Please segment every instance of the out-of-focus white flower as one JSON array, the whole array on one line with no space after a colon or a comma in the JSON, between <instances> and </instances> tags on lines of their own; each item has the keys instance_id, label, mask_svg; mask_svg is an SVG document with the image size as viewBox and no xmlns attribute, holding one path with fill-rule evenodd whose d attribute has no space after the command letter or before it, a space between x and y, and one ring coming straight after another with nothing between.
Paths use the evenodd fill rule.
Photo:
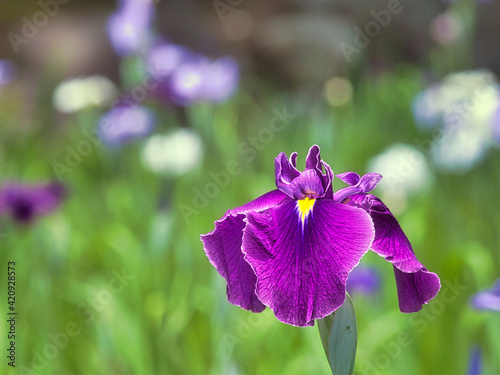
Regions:
<instances>
[{"instance_id":1,"label":"out-of-focus white flower","mask_svg":"<svg viewBox=\"0 0 500 375\"><path fill-rule=\"evenodd\" d=\"M107 78L99 75L70 79L62 81L54 90L52 99L54 107L59 111L63 113L74 113L90 106L103 106L108 105L118 96L118 91L114 83Z\"/></svg>"},{"instance_id":2,"label":"out-of-focus white flower","mask_svg":"<svg viewBox=\"0 0 500 375\"><path fill-rule=\"evenodd\" d=\"M142 161L144 166L155 173L181 175L188 172L197 166L201 161L203 154L203 146L199 135L189 129L179 128L171 131L165 134L158 134L151 137L146 143L142 153Z\"/></svg>"},{"instance_id":3,"label":"out-of-focus white flower","mask_svg":"<svg viewBox=\"0 0 500 375\"><path fill-rule=\"evenodd\" d=\"M494 134L495 112L498 108L500 103L500 89L493 74L487 71L470 71L459 73L454 73L444 78L442 82L433 85L418 95L413 104L414 117L418 125L427 128L438 126L442 128L427 139L418 141L426 146L436 165L443 169L463 172L473 167L482 159L491 143Z\"/></svg>"},{"instance_id":4,"label":"out-of-focus white flower","mask_svg":"<svg viewBox=\"0 0 500 375\"><path fill-rule=\"evenodd\" d=\"M403 210L406 205L408 195L426 188L432 182L433 178L432 172L429 168L424 155L421 151L412 146L404 144L394 144L378 155L369 160L367 168L369 172L376 172L381 174L383 178L377 186L381 192L381 196L384 202L391 201L391 209L395 212Z\"/></svg>"}]
</instances>

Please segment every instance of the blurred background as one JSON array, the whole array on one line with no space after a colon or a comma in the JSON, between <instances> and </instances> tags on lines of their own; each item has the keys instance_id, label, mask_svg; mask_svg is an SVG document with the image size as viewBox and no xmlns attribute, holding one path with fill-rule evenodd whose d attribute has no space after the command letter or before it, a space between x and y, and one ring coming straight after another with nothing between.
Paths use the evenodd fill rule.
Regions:
<instances>
[{"instance_id":1,"label":"blurred background","mask_svg":"<svg viewBox=\"0 0 500 375\"><path fill-rule=\"evenodd\" d=\"M213 230L213 223L232 207L239 206L274 188L274 157L280 152L298 152L299 170L310 146L317 143L334 172L380 172L385 178L374 192L391 208L412 243L419 260L442 279L441 293L418 313L400 314L392 266L369 252L352 274L351 289L358 319L358 351L355 374L500 374L500 284L499 223L500 173L500 95L499 2L495 0L420 1L399 0L355 1L142 0L102 1L50 0L0 2L0 258L2 273L0 287L2 361L1 374L330 374L316 327L298 328L280 323L269 310L254 315L226 302L224 281L206 259L199 235ZM8 311L17 311L15 331L16 367L8 366L11 328ZM15 305L8 298L8 262L15 262ZM345 186L337 179L334 190Z\"/></svg>"}]
</instances>

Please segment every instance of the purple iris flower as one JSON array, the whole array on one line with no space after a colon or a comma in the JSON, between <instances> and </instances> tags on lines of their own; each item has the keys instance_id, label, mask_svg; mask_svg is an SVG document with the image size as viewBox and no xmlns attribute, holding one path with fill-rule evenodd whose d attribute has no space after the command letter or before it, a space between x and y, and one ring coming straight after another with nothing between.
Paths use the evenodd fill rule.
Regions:
<instances>
[{"instance_id":1,"label":"purple iris flower","mask_svg":"<svg viewBox=\"0 0 500 375\"><path fill-rule=\"evenodd\" d=\"M498 279L492 288L488 290L482 291L476 294L472 297L471 304L473 307L479 310L487 310L500 312L500 279Z\"/></svg>"},{"instance_id":2,"label":"purple iris flower","mask_svg":"<svg viewBox=\"0 0 500 375\"><path fill-rule=\"evenodd\" d=\"M193 52L184 47L173 44L163 43L153 48L150 52L148 58L148 69L158 83L156 93L168 102L172 102L178 105L186 106L198 102L204 102L218 103L229 99L237 89L239 82L239 66L233 58L226 56L213 61L202 55Z\"/></svg>"},{"instance_id":3,"label":"purple iris flower","mask_svg":"<svg viewBox=\"0 0 500 375\"><path fill-rule=\"evenodd\" d=\"M268 305L279 320L285 323L298 326L309 326L314 324L314 320L324 318L343 304L345 297L347 277L370 247L395 265L400 307L403 312L417 311L438 293L440 284L438 276L429 272L417 261L409 243L396 220L379 199L366 193L375 187L381 176L373 173L362 178L352 173L340 175L342 180L352 185L339 191L334 196L332 185L334 175L328 164L321 160L319 147L314 145L307 154L305 171L301 172L296 169L297 153L293 153L288 160L284 153L280 153L275 160L276 189L240 207L227 211L224 217L215 222L215 230L201 237L207 257L227 282L227 294L229 302L255 312L262 312Z\"/></svg>"},{"instance_id":4,"label":"purple iris flower","mask_svg":"<svg viewBox=\"0 0 500 375\"><path fill-rule=\"evenodd\" d=\"M1 60L0 58L0 86L4 85L10 82L13 78L15 70L15 66L13 62L9 60Z\"/></svg>"},{"instance_id":5,"label":"purple iris flower","mask_svg":"<svg viewBox=\"0 0 500 375\"><path fill-rule=\"evenodd\" d=\"M35 217L47 214L53 211L59 206L66 194L65 189L60 183L53 183L42 185L37 185L33 186L14 182L4 184L0 190L0 215L9 214L15 221L26 224L30 223Z\"/></svg>"},{"instance_id":6,"label":"purple iris flower","mask_svg":"<svg viewBox=\"0 0 500 375\"><path fill-rule=\"evenodd\" d=\"M110 16L107 23L107 32L114 49L121 55L127 55L138 52L144 47L150 36L150 25L153 15L153 1L145 0L120 0L120 4L119 9Z\"/></svg>"},{"instance_id":7,"label":"purple iris flower","mask_svg":"<svg viewBox=\"0 0 500 375\"><path fill-rule=\"evenodd\" d=\"M349 273L349 275L346 286L347 292L351 295L355 293L364 294L373 294L379 289L380 285L380 279L379 275L375 269L366 266L358 265Z\"/></svg>"},{"instance_id":8,"label":"purple iris flower","mask_svg":"<svg viewBox=\"0 0 500 375\"><path fill-rule=\"evenodd\" d=\"M99 122L98 128L101 140L107 144L115 146L123 144L133 139L147 135L153 129L155 120L154 115L149 109L138 105L119 105L102 116Z\"/></svg>"}]
</instances>

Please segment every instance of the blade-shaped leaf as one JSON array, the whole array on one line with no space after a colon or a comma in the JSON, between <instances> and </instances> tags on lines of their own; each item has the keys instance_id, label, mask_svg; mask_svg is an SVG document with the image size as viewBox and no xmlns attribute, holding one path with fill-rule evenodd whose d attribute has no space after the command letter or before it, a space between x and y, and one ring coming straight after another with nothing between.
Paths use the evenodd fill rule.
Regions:
<instances>
[{"instance_id":1,"label":"blade-shaped leaf","mask_svg":"<svg viewBox=\"0 0 500 375\"><path fill-rule=\"evenodd\" d=\"M357 328L355 310L350 296L346 293L346 298L344 304L333 313L323 319L317 320L320 337L332 371L332 375L352 375L355 361L357 342Z\"/></svg>"}]
</instances>

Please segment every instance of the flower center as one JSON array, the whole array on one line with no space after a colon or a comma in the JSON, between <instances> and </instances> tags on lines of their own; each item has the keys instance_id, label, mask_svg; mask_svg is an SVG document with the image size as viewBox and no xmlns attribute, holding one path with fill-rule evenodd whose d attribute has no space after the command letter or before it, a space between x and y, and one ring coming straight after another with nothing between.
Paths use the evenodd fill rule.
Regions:
<instances>
[{"instance_id":1,"label":"flower center","mask_svg":"<svg viewBox=\"0 0 500 375\"><path fill-rule=\"evenodd\" d=\"M297 208L302 222L303 224L305 220L308 216L311 211L312 211L315 200L315 198L308 196L304 198L299 200L297 200Z\"/></svg>"}]
</instances>

